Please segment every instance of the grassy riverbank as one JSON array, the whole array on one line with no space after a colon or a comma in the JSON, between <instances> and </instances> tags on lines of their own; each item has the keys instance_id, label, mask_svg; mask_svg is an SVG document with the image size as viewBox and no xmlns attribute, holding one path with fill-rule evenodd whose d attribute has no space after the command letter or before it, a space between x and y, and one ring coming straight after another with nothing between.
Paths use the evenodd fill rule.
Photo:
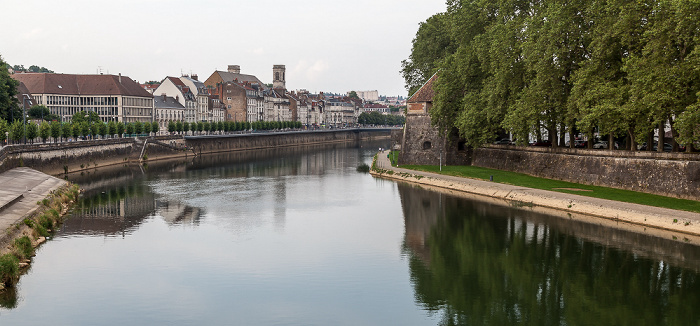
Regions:
<instances>
[{"instance_id":1,"label":"grassy riverbank","mask_svg":"<svg viewBox=\"0 0 700 326\"><path fill-rule=\"evenodd\" d=\"M79 189L76 184L64 186L54 191L44 199L36 203L38 208L20 223L5 231L11 238L9 245L4 244L0 250L0 289L12 286L18 281L19 277L30 262L30 258L34 255L34 249L39 245L44 242L57 225L62 222L64 216L73 204L77 201L79 194Z\"/></svg>"},{"instance_id":2,"label":"grassy riverbank","mask_svg":"<svg viewBox=\"0 0 700 326\"><path fill-rule=\"evenodd\" d=\"M581 184L557 180L534 177L525 174L479 167L473 166L442 166L441 171L439 166L429 165L401 165L401 168L467 178L486 180L493 178L493 182L544 190L573 194L591 197L645 205L700 213L700 202L626 190ZM394 166L396 152L392 152L389 156Z\"/></svg>"}]
</instances>

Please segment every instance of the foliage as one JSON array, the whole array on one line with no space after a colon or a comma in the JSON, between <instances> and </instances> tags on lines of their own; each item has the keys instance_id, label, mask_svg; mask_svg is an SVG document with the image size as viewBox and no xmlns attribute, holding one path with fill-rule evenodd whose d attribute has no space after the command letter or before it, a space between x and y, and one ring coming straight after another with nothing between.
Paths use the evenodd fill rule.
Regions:
<instances>
[{"instance_id":1,"label":"foliage","mask_svg":"<svg viewBox=\"0 0 700 326\"><path fill-rule=\"evenodd\" d=\"M159 124L155 121L154 120L151 124L151 131L155 133L159 132Z\"/></svg>"},{"instance_id":2,"label":"foliage","mask_svg":"<svg viewBox=\"0 0 700 326\"><path fill-rule=\"evenodd\" d=\"M403 125L405 122L405 117L401 116L393 115L384 115L376 111L370 112L364 112L359 115L358 119L358 123L364 125L393 125L391 126L399 125Z\"/></svg>"},{"instance_id":3,"label":"foliage","mask_svg":"<svg viewBox=\"0 0 700 326\"><path fill-rule=\"evenodd\" d=\"M42 121L41 125L39 127L39 136L42 140L42 142L46 142L46 138L47 139L50 137L51 133L51 127L49 123L45 121Z\"/></svg>"},{"instance_id":4,"label":"foliage","mask_svg":"<svg viewBox=\"0 0 700 326\"><path fill-rule=\"evenodd\" d=\"M123 122L119 121L118 123L117 121L116 131L117 129L117 133L121 138L125 130L125 124Z\"/></svg>"},{"instance_id":5,"label":"foliage","mask_svg":"<svg viewBox=\"0 0 700 326\"><path fill-rule=\"evenodd\" d=\"M3 119L0 119L0 142L5 142L3 141L7 140L6 132L9 132L9 125L7 121Z\"/></svg>"},{"instance_id":6,"label":"foliage","mask_svg":"<svg viewBox=\"0 0 700 326\"><path fill-rule=\"evenodd\" d=\"M499 133L510 132L521 144L533 137L540 139L548 138L555 146L563 144L565 132L571 137L580 131L592 137L594 132L613 137L627 137L628 148L636 148L635 143L669 124L675 139L685 144L699 141L700 73L700 20L693 18L700 15L700 1L625 0L605 1L583 0L553 0L537 1L515 0L492 1L484 0L448 0L446 12L432 16L421 24L413 41L411 54L402 64L402 73L410 95L438 70L438 77L433 86L435 94L430 112L433 123L444 133L456 129L469 145L478 146L493 141Z\"/></svg>"},{"instance_id":7,"label":"foliage","mask_svg":"<svg viewBox=\"0 0 700 326\"><path fill-rule=\"evenodd\" d=\"M23 259L28 259L33 255L34 251L31 241L28 236L24 236L14 240L14 247L18 258Z\"/></svg>"},{"instance_id":8,"label":"foliage","mask_svg":"<svg viewBox=\"0 0 700 326\"><path fill-rule=\"evenodd\" d=\"M58 141L59 137L61 137L61 133L62 125L59 121L52 121L50 124L50 135L54 140L54 142Z\"/></svg>"},{"instance_id":9,"label":"foliage","mask_svg":"<svg viewBox=\"0 0 700 326\"><path fill-rule=\"evenodd\" d=\"M48 121L58 120L59 119L57 115L53 114L51 114L50 110L46 106L37 104L38 105L34 105L30 108L29 109L27 113L31 118L36 119L40 119Z\"/></svg>"},{"instance_id":10,"label":"foliage","mask_svg":"<svg viewBox=\"0 0 700 326\"><path fill-rule=\"evenodd\" d=\"M34 139L38 137L39 132L38 127L34 122L31 122L26 125L27 140L33 143Z\"/></svg>"},{"instance_id":11,"label":"foliage","mask_svg":"<svg viewBox=\"0 0 700 326\"><path fill-rule=\"evenodd\" d=\"M20 108L19 101L16 96L17 94L17 88L20 83L10 76L6 62L0 56L0 118L11 122L17 119L21 119L22 116Z\"/></svg>"},{"instance_id":12,"label":"foliage","mask_svg":"<svg viewBox=\"0 0 700 326\"><path fill-rule=\"evenodd\" d=\"M134 134L135 130L135 128L134 123L127 123L126 126L126 131L125 129L126 134L130 135Z\"/></svg>"}]
</instances>

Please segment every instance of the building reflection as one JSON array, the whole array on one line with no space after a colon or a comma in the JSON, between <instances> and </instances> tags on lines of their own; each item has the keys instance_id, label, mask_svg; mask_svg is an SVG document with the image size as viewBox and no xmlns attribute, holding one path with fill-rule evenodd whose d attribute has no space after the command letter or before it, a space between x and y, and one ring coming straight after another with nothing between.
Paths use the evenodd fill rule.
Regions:
<instances>
[{"instance_id":1,"label":"building reflection","mask_svg":"<svg viewBox=\"0 0 700 326\"><path fill-rule=\"evenodd\" d=\"M581 221L541 214L528 207L518 208L505 206L497 201L476 201L400 183L398 187L405 220L405 247L408 253L411 277L419 306L439 313L444 325L481 324L586 324L594 317L597 324L695 324L700 318L700 312L695 309L700 302L700 247L671 239L666 239Z\"/></svg>"}]
</instances>

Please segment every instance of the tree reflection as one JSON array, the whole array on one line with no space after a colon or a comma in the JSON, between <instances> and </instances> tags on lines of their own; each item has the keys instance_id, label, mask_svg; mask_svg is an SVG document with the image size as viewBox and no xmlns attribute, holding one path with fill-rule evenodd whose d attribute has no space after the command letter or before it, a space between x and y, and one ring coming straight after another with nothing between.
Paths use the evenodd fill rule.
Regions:
<instances>
[{"instance_id":1,"label":"tree reflection","mask_svg":"<svg viewBox=\"0 0 700 326\"><path fill-rule=\"evenodd\" d=\"M451 197L403 185L398 187L401 193L407 232L407 245L412 253L409 264L417 302L427 310L441 315L441 325L470 325L475 324L496 325L519 324L544 325L645 325L649 324L694 325L700 321L700 284L697 271L670 265L662 260L643 258L629 250L608 247L572 236L540 223L533 223L527 212ZM422 247L417 239L417 225L422 225L425 238ZM427 200L440 205L416 205Z\"/></svg>"}]
</instances>

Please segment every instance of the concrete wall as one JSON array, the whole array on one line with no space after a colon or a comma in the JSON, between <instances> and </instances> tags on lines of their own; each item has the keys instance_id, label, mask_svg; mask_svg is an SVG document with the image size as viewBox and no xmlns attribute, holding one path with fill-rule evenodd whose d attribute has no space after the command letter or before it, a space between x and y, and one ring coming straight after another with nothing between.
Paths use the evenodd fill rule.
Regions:
<instances>
[{"instance_id":1,"label":"concrete wall","mask_svg":"<svg viewBox=\"0 0 700 326\"><path fill-rule=\"evenodd\" d=\"M591 150L535 148L508 146L491 146L484 148L473 149L472 165L477 166L524 173L530 175L579 183L624 189L687 199L700 200L700 155L689 153L667 153Z\"/></svg>"}]
</instances>

